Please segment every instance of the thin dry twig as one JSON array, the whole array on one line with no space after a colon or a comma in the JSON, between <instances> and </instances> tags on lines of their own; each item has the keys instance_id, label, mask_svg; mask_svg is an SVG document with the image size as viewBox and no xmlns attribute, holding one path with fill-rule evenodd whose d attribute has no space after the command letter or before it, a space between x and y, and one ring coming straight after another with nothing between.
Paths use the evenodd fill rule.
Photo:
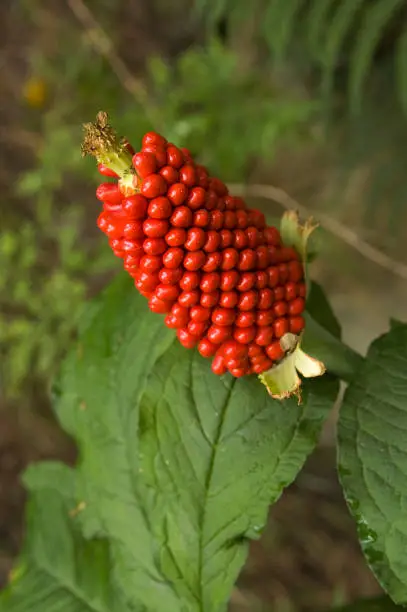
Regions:
<instances>
[{"instance_id":1,"label":"thin dry twig","mask_svg":"<svg viewBox=\"0 0 407 612\"><path fill-rule=\"evenodd\" d=\"M314 216L323 228L346 243L357 251L367 259L388 270L404 280L407 280L407 265L392 258L375 247L363 240L352 230L336 220L322 212L316 211L312 211L303 205L300 204L283 190L270 185L254 184L245 185L243 184L231 184L229 189L237 195L242 195L250 197L257 197L274 201L287 209L296 209L302 217Z\"/></svg>"},{"instance_id":2,"label":"thin dry twig","mask_svg":"<svg viewBox=\"0 0 407 612\"><path fill-rule=\"evenodd\" d=\"M135 78L123 60L119 57L111 40L95 17L91 11L82 0L67 0L67 3L72 12L83 27L91 42L95 50L107 60L118 79L126 90L139 102L144 103L147 98L147 92L142 82Z\"/></svg>"}]
</instances>

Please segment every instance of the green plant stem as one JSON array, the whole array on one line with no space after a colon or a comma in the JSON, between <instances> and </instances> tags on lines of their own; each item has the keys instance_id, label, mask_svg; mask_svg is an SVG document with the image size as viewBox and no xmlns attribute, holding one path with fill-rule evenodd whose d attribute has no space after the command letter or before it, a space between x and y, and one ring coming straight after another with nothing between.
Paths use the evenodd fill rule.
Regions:
<instances>
[{"instance_id":1,"label":"green plant stem","mask_svg":"<svg viewBox=\"0 0 407 612\"><path fill-rule=\"evenodd\" d=\"M365 360L361 355L333 335L318 323L306 312L306 331L302 345L303 350L312 356L322 361L325 365L328 371L347 382L351 381Z\"/></svg>"}]
</instances>

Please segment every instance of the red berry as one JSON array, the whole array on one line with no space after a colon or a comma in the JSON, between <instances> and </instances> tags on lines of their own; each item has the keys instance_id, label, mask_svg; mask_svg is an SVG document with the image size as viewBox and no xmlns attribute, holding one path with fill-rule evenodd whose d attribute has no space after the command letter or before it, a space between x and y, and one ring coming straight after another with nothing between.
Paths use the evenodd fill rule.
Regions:
<instances>
[{"instance_id":1,"label":"red berry","mask_svg":"<svg viewBox=\"0 0 407 612\"><path fill-rule=\"evenodd\" d=\"M147 212L149 217L156 219L167 219L172 213L172 206L169 200L165 196L161 196L149 201Z\"/></svg>"},{"instance_id":2,"label":"red berry","mask_svg":"<svg viewBox=\"0 0 407 612\"><path fill-rule=\"evenodd\" d=\"M258 345L262 346L266 346L270 344L273 338L273 328L271 327L265 326L258 329L255 339L255 341Z\"/></svg>"},{"instance_id":3,"label":"red berry","mask_svg":"<svg viewBox=\"0 0 407 612\"><path fill-rule=\"evenodd\" d=\"M212 272L216 271L220 267L222 260L222 256L221 252L214 252L216 253L211 253L207 255L206 262L204 266L202 268L203 271L208 272Z\"/></svg>"},{"instance_id":4,"label":"red berry","mask_svg":"<svg viewBox=\"0 0 407 612\"><path fill-rule=\"evenodd\" d=\"M213 176L210 180L210 188L214 190L219 196L226 196L228 193L228 189L224 183L219 179Z\"/></svg>"},{"instance_id":5,"label":"red berry","mask_svg":"<svg viewBox=\"0 0 407 612\"><path fill-rule=\"evenodd\" d=\"M154 291L159 283L159 278L157 274L138 271L136 278L136 284L137 288L142 289L145 291Z\"/></svg>"},{"instance_id":6,"label":"red berry","mask_svg":"<svg viewBox=\"0 0 407 612\"><path fill-rule=\"evenodd\" d=\"M280 281L278 268L274 266L267 268L268 278L268 286L272 288L276 287Z\"/></svg>"},{"instance_id":7,"label":"red berry","mask_svg":"<svg viewBox=\"0 0 407 612\"><path fill-rule=\"evenodd\" d=\"M186 327L189 317L189 313L188 309L182 306L178 303L175 303L172 307L171 311L171 315L177 328Z\"/></svg>"},{"instance_id":8,"label":"red berry","mask_svg":"<svg viewBox=\"0 0 407 612\"><path fill-rule=\"evenodd\" d=\"M162 146L151 144L152 145L147 145L142 148L143 152L148 152L154 154L158 168L164 167L167 163L167 156L166 149Z\"/></svg>"},{"instance_id":9,"label":"red berry","mask_svg":"<svg viewBox=\"0 0 407 612\"><path fill-rule=\"evenodd\" d=\"M144 255L140 262L140 269L146 272L155 272L159 270L162 266L162 258L157 255Z\"/></svg>"},{"instance_id":10,"label":"red berry","mask_svg":"<svg viewBox=\"0 0 407 612\"><path fill-rule=\"evenodd\" d=\"M256 278L255 285L257 289L262 289L268 286L268 283L269 279L267 271L260 270L262 271L256 271L255 276Z\"/></svg>"},{"instance_id":11,"label":"red berry","mask_svg":"<svg viewBox=\"0 0 407 612\"><path fill-rule=\"evenodd\" d=\"M287 312L287 303L284 301L279 301L274 303L272 309L274 314L276 318L281 317L283 317Z\"/></svg>"},{"instance_id":12,"label":"red berry","mask_svg":"<svg viewBox=\"0 0 407 612\"><path fill-rule=\"evenodd\" d=\"M218 350L218 346L210 342L211 341L206 338L204 338L199 342L198 346L198 350L201 355L206 358L212 357L216 352Z\"/></svg>"},{"instance_id":13,"label":"red berry","mask_svg":"<svg viewBox=\"0 0 407 612\"><path fill-rule=\"evenodd\" d=\"M302 330L303 330L305 326L305 321L302 315L298 316L293 316L289 318L289 331L294 334L300 334Z\"/></svg>"},{"instance_id":14,"label":"red berry","mask_svg":"<svg viewBox=\"0 0 407 612\"><path fill-rule=\"evenodd\" d=\"M284 287L280 286L276 287L275 287L273 291L274 295L274 301L280 301L284 299L285 292Z\"/></svg>"},{"instance_id":15,"label":"red berry","mask_svg":"<svg viewBox=\"0 0 407 612\"><path fill-rule=\"evenodd\" d=\"M219 308L215 308L212 314L212 322L217 325L222 326L230 326L234 323L235 319L235 310L233 309Z\"/></svg>"},{"instance_id":16,"label":"red berry","mask_svg":"<svg viewBox=\"0 0 407 612\"><path fill-rule=\"evenodd\" d=\"M200 289L205 293L211 293L219 288L220 280L220 274L213 272L211 273L204 273L201 278Z\"/></svg>"},{"instance_id":17,"label":"red berry","mask_svg":"<svg viewBox=\"0 0 407 612\"><path fill-rule=\"evenodd\" d=\"M264 214L257 210L253 209L249 211L248 210L249 218L249 223L259 229L263 229L266 225L265 218Z\"/></svg>"},{"instance_id":18,"label":"red berry","mask_svg":"<svg viewBox=\"0 0 407 612\"><path fill-rule=\"evenodd\" d=\"M297 286L298 295L305 298L306 296L306 287L305 283L299 283Z\"/></svg>"},{"instance_id":19,"label":"red berry","mask_svg":"<svg viewBox=\"0 0 407 612\"><path fill-rule=\"evenodd\" d=\"M234 235L232 231L227 229L222 229L220 232L221 243L220 245L222 249L224 249L232 246L234 242Z\"/></svg>"},{"instance_id":20,"label":"red berry","mask_svg":"<svg viewBox=\"0 0 407 612\"><path fill-rule=\"evenodd\" d=\"M298 261L291 261L288 265L288 274L290 281L295 282L299 282L303 277L303 268L300 262Z\"/></svg>"},{"instance_id":21,"label":"red berry","mask_svg":"<svg viewBox=\"0 0 407 612\"><path fill-rule=\"evenodd\" d=\"M174 302L178 298L180 291L176 285L166 284L161 284L156 287L155 294L157 298L161 300Z\"/></svg>"},{"instance_id":22,"label":"red berry","mask_svg":"<svg viewBox=\"0 0 407 612\"><path fill-rule=\"evenodd\" d=\"M268 245L269 244L275 246L280 246L281 242L281 237L279 231L274 227L266 227L264 230L264 237Z\"/></svg>"},{"instance_id":23,"label":"red berry","mask_svg":"<svg viewBox=\"0 0 407 612\"><path fill-rule=\"evenodd\" d=\"M206 260L206 255L202 250L198 250L187 254L186 255L183 262L184 268L190 271L195 271L201 268L204 264Z\"/></svg>"},{"instance_id":24,"label":"red berry","mask_svg":"<svg viewBox=\"0 0 407 612\"><path fill-rule=\"evenodd\" d=\"M260 363L253 366L253 371L255 374L259 374L269 369L273 366L273 362L271 360L267 359L263 359Z\"/></svg>"},{"instance_id":25,"label":"red berry","mask_svg":"<svg viewBox=\"0 0 407 612\"><path fill-rule=\"evenodd\" d=\"M200 303L203 307L208 308L212 308L218 304L219 298L219 291L215 291L211 293L203 293L201 294Z\"/></svg>"},{"instance_id":26,"label":"red berry","mask_svg":"<svg viewBox=\"0 0 407 612\"><path fill-rule=\"evenodd\" d=\"M186 348L190 349L195 347L198 341L198 338L189 333L188 330L183 328L184 329L179 329L177 332L177 336L181 344Z\"/></svg>"},{"instance_id":27,"label":"red berry","mask_svg":"<svg viewBox=\"0 0 407 612\"><path fill-rule=\"evenodd\" d=\"M274 320L275 317L273 311L273 310L268 309L270 310L259 310L257 313L256 320L256 324L259 326L267 326L271 324Z\"/></svg>"},{"instance_id":28,"label":"red berry","mask_svg":"<svg viewBox=\"0 0 407 612\"><path fill-rule=\"evenodd\" d=\"M232 327L224 326L220 326L213 324L208 330L207 335L208 339L213 343L218 345L221 344L230 338L232 334Z\"/></svg>"},{"instance_id":29,"label":"red berry","mask_svg":"<svg viewBox=\"0 0 407 612\"><path fill-rule=\"evenodd\" d=\"M223 251L222 256L222 262L221 266L222 270L231 270L235 268L239 260L239 255L237 250L233 248L228 248Z\"/></svg>"},{"instance_id":30,"label":"red berry","mask_svg":"<svg viewBox=\"0 0 407 612\"><path fill-rule=\"evenodd\" d=\"M177 170L168 164L167 166L162 167L159 172L159 173L166 181L169 185L171 185L178 182L179 180L179 174Z\"/></svg>"},{"instance_id":31,"label":"red berry","mask_svg":"<svg viewBox=\"0 0 407 612\"><path fill-rule=\"evenodd\" d=\"M181 277L183 272L182 268L177 267L173 268L167 268L165 267L160 270L159 275L160 282L164 284L174 285L180 282Z\"/></svg>"},{"instance_id":32,"label":"red berry","mask_svg":"<svg viewBox=\"0 0 407 612\"><path fill-rule=\"evenodd\" d=\"M224 308L233 308L237 305L239 297L238 293L235 291L231 291L227 292L222 292L220 296L219 304Z\"/></svg>"},{"instance_id":33,"label":"red berry","mask_svg":"<svg viewBox=\"0 0 407 612\"><path fill-rule=\"evenodd\" d=\"M163 262L165 267L170 268L178 268L181 264L183 260L184 256L184 250L178 247L171 247L164 253L163 258Z\"/></svg>"},{"instance_id":34,"label":"red berry","mask_svg":"<svg viewBox=\"0 0 407 612\"><path fill-rule=\"evenodd\" d=\"M248 216L246 211L244 210L237 210L236 213L236 227L239 229L245 230L247 228L248 224ZM246 238L248 242L248 237L245 233L246 237Z\"/></svg>"},{"instance_id":35,"label":"red berry","mask_svg":"<svg viewBox=\"0 0 407 612\"><path fill-rule=\"evenodd\" d=\"M229 270L221 273L221 278L220 287L222 291L230 291L234 289L237 285L240 277L239 273L235 270Z\"/></svg>"},{"instance_id":36,"label":"red berry","mask_svg":"<svg viewBox=\"0 0 407 612\"><path fill-rule=\"evenodd\" d=\"M118 177L117 173L116 173L107 166L104 164L98 164L98 169L99 173L103 176L109 177L118 178Z\"/></svg>"},{"instance_id":37,"label":"red berry","mask_svg":"<svg viewBox=\"0 0 407 612\"><path fill-rule=\"evenodd\" d=\"M288 301L294 300L296 298L297 294L297 287L296 283L292 282L288 282L285 286L285 299Z\"/></svg>"},{"instance_id":38,"label":"red berry","mask_svg":"<svg viewBox=\"0 0 407 612\"><path fill-rule=\"evenodd\" d=\"M202 166L200 165L196 165L196 170L198 185L205 189L209 188L209 179L207 170Z\"/></svg>"},{"instance_id":39,"label":"red berry","mask_svg":"<svg viewBox=\"0 0 407 612\"><path fill-rule=\"evenodd\" d=\"M211 315L211 310L200 305L196 305L190 308L190 316L193 321L203 322L208 321Z\"/></svg>"},{"instance_id":40,"label":"red berry","mask_svg":"<svg viewBox=\"0 0 407 612\"><path fill-rule=\"evenodd\" d=\"M148 198L152 199L157 197L166 193L167 189L167 184L163 177L158 174L151 174L145 178L142 182L141 187L141 194Z\"/></svg>"},{"instance_id":41,"label":"red berry","mask_svg":"<svg viewBox=\"0 0 407 612\"><path fill-rule=\"evenodd\" d=\"M96 190L96 197L103 202L106 201L113 205L117 205L121 204L123 197L120 191L117 183L113 183L107 182L99 185Z\"/></svg>"},{"instance_id":42,"label":"red berry","mask_svg":"<svg viewBox=\"0 0 407 612\"><path fill-rule=\"evenodd\" d=\"M228 359L236 359L241 360L246 358L248 354L247 347L234 340L226 341L223 347L223 355Z\"/></svg>"},{"instance_id":43,"label":"red berry","mask_svg":"<svg viewBox=\"0 0 407 612\"><path fill-rule=\"evenodd\" d=\"M160 238L165 236L168 231L169 227L168 221L160 219L146 219L143 224L143 230L146 236L152 238Z\"/></svg>"},{"instance_id":44,"label":"red berry","mask_svg":"<svg viewBox=\"0 0 407 612\"><path fill-rule=\"evenodd\" d=\"M239 283L238 283L237 287L236 287L238 291L247 291L253 288L255 284L256 278L256 277L255 273L251 272L245 272L240 275Z\"/></svg>"},{"instance_id":45,"label":"red berry","mask_svg":"<svg viewBox=\"0 0 407 612\"><path fill-rule=\"evenodd\" d=\"M257 258L255 250L250 249L245 249L240 252L238 267L241 271L251 270L256 267Z\"/></svg>"},{"instance_id":46,"label":"red berry","mask_svg":"<svg viewBox=\"0 0 407 612\"><path fill-rule=\"evenodd\" d=\"M189 308L196 305L199 301L200 297L200 293L197 289L189 291L184 291L179 295L178 299L178 303L182 306L186 308Z\"/></svg>"},{"instance_id":47,"label":"red berry","mask_svg":"<svg viewBox=\"0 0 407 612\"><path fill-rule=\"evenodd\" d=\"M243 344L248 344L253 341L256 335L256 326L249 326L251 327L239 328L235 328L234 335L235 340Z\"/></svg>"},{"instance_id":48,"label":"red berry","mask_svg":"<svg viewBox=\"0 0 407 612\"><path fill-rule=\"evenodd\" d=\"M210 218L209 216L209 212L205 209L199 209L194 212L193 217L193 225L195 226L204 228L208 226Z\"/></svg>"},{"instance_id":49,"label":"red berry","mask_svg":"<svg viewBox=\"0 0 407 612\"><path fill-rule=\"evenodd\" d=\"M284 352L280 345L280 341L274 341L265 348L266 352L269 358L273 361L278 361L284 357Z\"/></svg>"},{"instance_id":50,"label":"red berry","mask_svg":"<svg viewBox=\"0 0 407 612\"><path fill-rule=\"evenodd\" d=\"M184 158L181 150L175 146L173 145L168 145L167 150L167 160L168 164L177 169L181 167L182 166L184 162Z\"/></svg>"},{"instance_id":51,"label":"red berry","mask_svg":"<svg viewBox=\"0 0 407 612\"><path fill-rule=\"evenodd\" d=\"M129 223L126 223L122 229L122 233L123 237L129 240L141 240L145 238L143 227L143 223L139 220L134 221ZM107 227L107 232L109 229Z\"/></svg>"},{"instance_id":52,"label":"red berry","mask_svg":"<svg viewBox=\"0 0 407 612\"><path fill-rule=\"evenodd\" d=\"M264 245L257 247L256 251L257 261L257 268L261 270L267 268L270 262L268 247Z\"/></svg>"},{"instance_id":53,"label":"red berry","mask_svg":"<svg viewBox=\"0 0 407 612\"><path fill-rule=\"evenodd\" d=\"M212 190L209 189L206 194L206 197L205 206L207 210L211 210L215 209L218 203L218 197L216 193Z\"/></svg>"},{"instance_id":54,"label":"red berry","mask_svg":"<svg viewBox=\"0 0 407 612\"><path fill-rule=\"evenodd\" d=\"M223 213L219 210L212 210L210 214L209 229L212 230L220 230L223 226Z\"/></svg>"},{"instance_id":55,"label":"red berry","mask_svg":"<svg viewBox=\"0 0 407 612\"><path fill-rule=\"evenodd\" d=\"M211 368L214 374L215 374L220 376L225 374L227 370L226 365L225 367L224 359L222 355L216 355L213 360L212 363Z\"/></svg>"},{"instance_id":56,"label":"red berry","mask_svg":"<svg viewBox=\"0 0 407 612\"><path fill-rule=\"evenodd\" d=\"M242 292L239 298L238 307L240 310L247 311L253 310L257 306L258 296L256 291L250 290L252 291Z\"/></svg>"},{"instance_id":57,"label":"red berry","mask_svg":"<svg viewBox=\"0 0 407 612\"><path fill-rule=\"evenodd\" d=\"M148 202L146 198L139 194L134 195L124 199L122 207L124 212L129 219L142 219L147 215Z\"/></svg>"},{"instance_id":58,"label":"red berry","mask_svg":"<svg viewBox=\"0 0 407 612\"><path fill-rule=\"evenodd\" d=\"M206 232L202 228L194 227L189 229L187 233L187 238L184 245L187 250L192 251L197 251L201 249L205 245L206 239Z\"/></svg>"},{"instance_id":59,"label":"red berry","mask_svg":"<svg viewBox=\"0 0 407 612\"><path fill-rule=\"evenodd\" d=\"M217 251L220 245L220 241L221 241L219 233L215 231L211 230L206 233L206 240L205 244L203 248L205 252L211 253Z\"/></svg>"},{"instance_id":60,"label":"red berry","mask_svg":"<svg viewBox=\"0 0 407 612\"><path fill-rule=\"evenodd\" d=\"M143 242L136 240L132 240L128 239L130 240L121 240L120 243L120 248L126 253L131 253L136 255L143 254L142 249Z\"/></svg>"},{"instance_id":61,"label":"red berry","mask_svg":"<svg viewBox=\"0 0 407 612\"><path fill-rule=\"evenodd\" d=\"M259 310L264 310L268 309L272 306L274 298L274 293L272 292L274 291L269 288L265 288L258 291L258 303L257 305Z\"/></svg>"},{"instance_id":62,"label":"red berry","mask_svg":"<svg viewBox=\"0 0 407 612\"><path fill-rule=\"evenodd\" d=\"M237 368L235 369L230 369L230 373L233 377L238 378L245 376L248 372L247 372L246 368Z\"/></svg>"},{"instance_id":63,"label":"red berry","mask_svg":"<svg viewBox=\"0 0 407 612\"><path fill-rule=\"evenodd\" d=\"M143 248L146 253L152 255L159 255L165 252L167 246L163 238L147 238L143 243Z\"/></svg>"},{"instance_id":64,"label":"red berry","mask_svg":"<svg viewBox=\"0 0 407 612\"><path fill-rule=\"evenodd\" d=\"M283 263L278 265L279 274L280 282L284 284L285 284L288 279L289 272L287 264Z\"/></svg>"},{"instance_id":65,"label":"red berry","mask_svg":"<svg viewBox=\"0 0 407 612\"><path fill-rule=\"evenodd\" d=\"M205 333L208 327L208 323L203 322L191 321L188 324L187 328L190 334L199 338L203 338L202 337Z\"/></svg>"},{"instance_id":66,"label":"red berry","mask_svg":"<svg viewBox=\"0 0 407 612\"><path fill-rule=\"evenodd\" d=\"M153 295L150 299L148 305L150 310L155 313L164 314L169 312L171 308L171 303L167 301L160 300L156 295Z\"/></svg>"},{"instance_id":67,"label":"red berry","mask_svg":"<svg viewBox=\"0 0 407 612\"><path fill-rule=\"evenodd\" d=\"M192 161L192 158L190 150L184 147L182 147L181 150L183 154L184 160L185 161L187 162Z\"/></svg>"},{"instance_id":68,"label":"red berry","mask_svg":"<svg viewBox=\"0 0 407 612\"><path fill-rule=\"evenodd\" d=\"M238 314L235 321L235 326L241 328L245 328L250 327L255 325L256 319L255 311L246 311L248 312L243 311Z\"/></svg>"},{"instance_id":69,"label":"red berry","mask_svg":"<svg viewBox=\"0 0 407 612\"><path fill-rule=\"evenodd\" d=\"M189 192L187 203L192 210L196 210L201 208L204 206L206 199L206 190L199 186L194 186Z\"/></svg>"},{"instance_id":70,"label":"red berry","mask_svg":"<svg viewBox=\"0 0 407 612\"><path fill-rule=\"evenodd\" d=\"M274 321L273 326L274 334L276 338L280 338L286 334L289 330L289 324L287 319L285 318L279 318Z\"/></svg>"},{"instance_id":71,"label":"red berry","mask_svg":"<svg viewBox=\"0 0 407 612\"><path fill-rule=\"evenodd\" d=\"M261 242L261 237L260 233L258 229L252 226L250 226L245 230L248 241L248 243L249 247L253 249L257 248L257 246L259 246Z\"/></svg>"},{"instance_id":72,"label":"red berry","mask_svg":"<svg viewBox=\"0 0 407 612\"><path fill-rule=\"evenodd\" d=\"M183 245L186 239L187 235L185 229L179 228L172 228L166 233L165 239L168 245L172 247L181 246Z\"/></svg>"},{"instance_id":73,"label":"red berry","mask_svg":"<svg viewBox=\"0 0 407 612\"><path fill-rule=\"evenodd\" d=\"M242 229L235 229L233 233L233 245L236 249L241 250L247 247L248 245L248 241L247 237L245 233Z\"/></svg>"},{"instance_id":74,"label":"red berry","mask_svg":"<svg viewBox=\"0 0 407 612\"><path fill-rule=\"evenodd\" d=\"M174 206L179 206L184 203L187 198L188 194L188 189L184 184L180 183L175 183L169 187L167 194L168 199L172 202Z\"/></svg>"},{"instance_id":75,"label":"red berry","mask_svg":"<svg viewBox=\"0 0 407 612\"><path fill-rule=\"evenodd\" d=\"M224 227L228 229L233 229L236 227L237 221L236 214L235 212L230 210L226 210L224 213Z\"/></svg>"},{"instance_id":76,"label":"red berry","mask_svg":"<svg viewBox=\"0 0 407 612\"><path fill-rule=\"evenodd\" d=\"M154 145L163 147L167 145L167 140L162 136L155 132L151 131L150 131L143 136L142 142L142 146L143 148L150 145Z\"/></svg>"},{"instance_id":77,"label":"red berry","mask_svg":"<svg viewBox=\"0 0 407 612\"><path fill-rule=\"evenodd\" d=\"M196 185L197 179L195 168L192 164L186 164L180 168L179 173L180 181L188 187L193 187Z\"/></svg>"},{"instance_id":78,"label":"red berry","mask_svg":"<svg viewBox=\"0 0 407 612\"><path fill-rule=\"evenodd\" d=\"M170 218L170 223L175 227L187 228L191 226L192 220L192 211L188 207L184 206L178 206L173 212Z\"/></svg>"},{"instance_id":79,"label":"red berry","mask_svg":"<svg viewBox=\"0 0 407 612\"><path fill-rule=\"evenodd\" d=\"M198 286L200 282L200 272L190 271L189 272L185 272L180 280L180 285L181 289L186 291L190 291Z\"/></svg>"},{"instance_id":80,"label":"red berry","mask_svg":"<svg viewBox=\"0 0 407 612\"><path fill-rule=\"evenodd\" d=\"M157 168L157 163L156 158L154 154L149 152L137 152L133 157L132 161L135 169L139 177L144 178L150 175L155 173Z\"/></svg>"}]
</instances>

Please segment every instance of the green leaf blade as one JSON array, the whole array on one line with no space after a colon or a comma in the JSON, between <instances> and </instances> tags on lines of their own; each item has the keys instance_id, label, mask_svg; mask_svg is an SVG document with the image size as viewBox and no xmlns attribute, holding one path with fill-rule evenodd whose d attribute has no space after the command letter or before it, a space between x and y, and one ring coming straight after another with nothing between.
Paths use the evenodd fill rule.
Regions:
<instances>
[{"instance_id":1,"label":"green leaf blade","mask_svg":"<svg viewBox=\"0 0 407 612\"><path fill-rule=\"evenodd\" d=\"M366 360L355 379L346 392L340 414L338 433L340 474L342 484L349 506L357 521L361 543L368 561L379 580L395 602L405 604L407 600L407 562L405 552L407 548L407 497L405 484L407 477L407 326L398 325L371 345Z\"/></svg>"}]
</instances>

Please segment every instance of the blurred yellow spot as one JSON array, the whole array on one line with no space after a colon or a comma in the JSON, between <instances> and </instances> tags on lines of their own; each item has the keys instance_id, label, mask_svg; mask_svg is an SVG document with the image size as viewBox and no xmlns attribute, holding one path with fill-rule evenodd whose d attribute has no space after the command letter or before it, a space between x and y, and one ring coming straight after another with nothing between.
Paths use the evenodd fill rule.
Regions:
<instances>
[{"instance_id":1,"label":"blurred yellow spot","mask_svg":"<svg viewBox=\"0 0 407 612\"><path fill-rule=\"evenodd\" d=\"M32 107L39 108L43 107L45 103L47 96L47 87L45 82L43 78L37 77L30 77L25 83L23 89L23 96L27 104Z\"/></svg>"}]
</instances>

